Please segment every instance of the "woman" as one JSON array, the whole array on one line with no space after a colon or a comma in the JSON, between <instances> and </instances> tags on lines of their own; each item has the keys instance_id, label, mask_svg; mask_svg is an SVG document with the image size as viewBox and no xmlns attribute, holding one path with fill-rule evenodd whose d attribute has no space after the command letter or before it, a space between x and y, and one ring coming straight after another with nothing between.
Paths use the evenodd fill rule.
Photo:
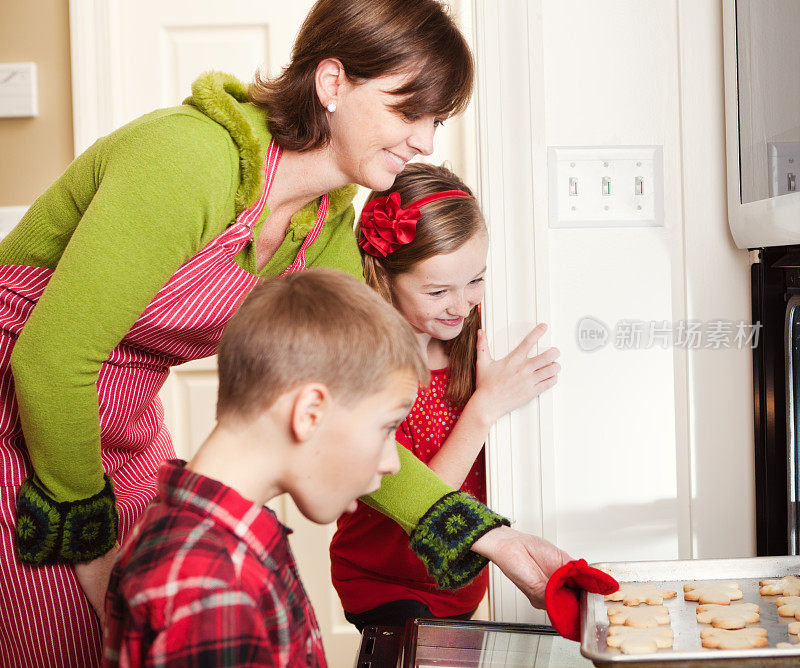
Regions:
<instances>
[{"instance_id":1,"label":"woman","mask_svg":"<svg viewBox=\"0 0 800 668\"><path fill-rule=\"evenodd\" d=\"M468 102L472 85L472 59L461 35L436 0L319 0L303 24L288 68L276 81L257 80L249 92L233 78L213 72L198 79L185 105L146 115L94 144L36 201L19 225L0 245L1 397L0 596L0 664L9 666L96 665L101 639L92 609L100 615L116 541L121 540L154 493L154 474L161 461L173 455L157 393L171 365L212 354L229 317L258 280L313 266L328 266L360 276L362 270L352 229L354 182L374 190L387 189L412 156L430 153L436 125ZM548 544L500 526L506 521L472 499L456 494L411 457L403 457L403 471L368 500L412 533L412 546L443 586L457 586L477 573L485 562L477 553L492 558L538 602L546 578L565 557ZM451 536L436 529L456 514L465 529Z\"/></svg>"}]
</instances>

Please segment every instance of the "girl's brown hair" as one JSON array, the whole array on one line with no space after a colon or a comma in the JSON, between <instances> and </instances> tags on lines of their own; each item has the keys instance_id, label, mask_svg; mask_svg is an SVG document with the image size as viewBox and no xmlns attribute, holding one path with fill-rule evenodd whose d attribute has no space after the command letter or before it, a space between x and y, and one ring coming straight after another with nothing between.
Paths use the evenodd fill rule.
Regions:
<instances>
[{"instance_id":1,"label":"girl's brown hair","mask_svg":"<svg viewBox=\"0 0 800 668\"><path fill-rule=\"evenodd\" d=\"M409 243L399 247L385 257L376 257L361 251L366 282L392 304L392 281L395 276L409 271L418 263L434 256L454 252L477 233L487 233L485 219L474 196L466 197L450 197L434 201L421 207L414 239ZM446 399L457 405L464 405L475 391L477 333L481 325L479 309L477 305L465 320L461 334L444 344L449 360L449 378ZM461 190L473 195L467 186L447 167L411 162L396 179L391 189L381 192L371 192L368 200L398 192L403 207L429 194L450 190ZM357 239L362 235L359 223L356 228Z\"/></svg>"},{"instance_id":2,"label":"girl's brown hair","mask_svg":"<svg viewBox=\"0 0 800 668\"><path fill-rule=\"evenodd\" d=\"M327 57L339 59L350 82L360 82L386 75L409 73L409 79L398 89L391 91L399 97L394 110L409 116L432 114L443 117L462 111L468 103L472 93L474 68L471 52L464 38L442 4L436 0L318 0L305 19L295 42L290 63L276 79L267 79L258 74L249 89L249 101L267 110L269 128L275 141L285 149L304 151L326 146L330 139L330 129L325 109L316 95L315 75L318 64Z\"/></svg>"}]
</instances>

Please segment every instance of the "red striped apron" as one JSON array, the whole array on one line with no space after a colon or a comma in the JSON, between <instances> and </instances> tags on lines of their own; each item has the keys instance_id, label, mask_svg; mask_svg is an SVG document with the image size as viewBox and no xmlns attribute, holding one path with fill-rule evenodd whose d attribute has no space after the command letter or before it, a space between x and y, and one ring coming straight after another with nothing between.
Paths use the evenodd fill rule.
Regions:
<instances>
[{"instance_id":1,"label":"red striped apron","mask_svg":"<svg viewBox=\"0 0 800 668\"><path fill-rule=\"evenodd\" d=\"M240 268L232 258L254 239L252 229L264 208L282 150L271 143L265 163L265 186L259 201L239 215L236 221L179 269L155 297L102 366L97 382L103 468L113 479L120 515L119 531L121 541L155 493L155 472L162 461L175 456L158 393L173 365L213 355L226 325L240 303L261 279ZM4 264L0 271L0 667L99 666L102 637L97 618L79 586L73 568L67 565L32 567L17 562L14 551L15 501L18 488L31 471L22 436L9 361L14 343L53 273L52 269ZM306 268L305 250L319 235L327 213L328 195L320 202L316 224L307 236L294 262L283 273L289 273Z\"/></svg>"}]
</instances>

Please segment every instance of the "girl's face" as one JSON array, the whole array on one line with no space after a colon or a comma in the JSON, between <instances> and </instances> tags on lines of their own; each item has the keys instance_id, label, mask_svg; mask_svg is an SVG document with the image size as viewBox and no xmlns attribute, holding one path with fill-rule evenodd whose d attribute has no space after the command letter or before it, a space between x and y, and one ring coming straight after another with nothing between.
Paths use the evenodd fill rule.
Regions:
<instances>
[{"instance_id":1,"label":"girl's face","mask_svg":"<svg viewBox=\"0 0 800 668\"><path fill-rule=\"evenodd\" d=\"M393 75L380 77L356 84L346 81L340 86L337 98L337 110L329 116L331 131L331 147L338 167L349 182L353 182L372 190L381 191L391 187L396 177L410 160L418 154L429 155L433 152L433 138L435 130L442 120L428 114L408 119L390 107L398 102L398 98L389 92L400 87L408 75Z\"/></svg>"},{"instance_id":2,"label":"girl's face","mask_svg":"<svg viewBox=\"0 0 800 668\"><path fill-rule=\"evenodd\" d=\"M441 341L451 340L460 334L466 317L483 298L485 290L484 279L488 246L488 235L483 230L473 236L461 247L452 253L434 256L418 263L409 271L396 276L391 283L393 302L417 333L424 334Z\"/></svg>"}]
</instances>

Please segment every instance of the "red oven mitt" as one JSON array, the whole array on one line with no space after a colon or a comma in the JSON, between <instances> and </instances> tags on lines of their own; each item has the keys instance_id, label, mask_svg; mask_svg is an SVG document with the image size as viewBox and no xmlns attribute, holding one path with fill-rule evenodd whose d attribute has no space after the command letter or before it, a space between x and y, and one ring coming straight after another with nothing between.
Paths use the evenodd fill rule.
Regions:
<instances>
[{"instance_id":1,"label":"red oven mitt","mask_svg":"<svg viewBox=\"0 0 800 668\"><path fill-rule=\"evenodd\" d=\"M580 641L580 595L582 590L603 595L610 594L619 589L619 584L615 579L606 573L588 565L584 559L570 561L555 571L548 581L545 593L546 610L553 626L560 635L574 641Z\"/></svg>"}]
</instances>

